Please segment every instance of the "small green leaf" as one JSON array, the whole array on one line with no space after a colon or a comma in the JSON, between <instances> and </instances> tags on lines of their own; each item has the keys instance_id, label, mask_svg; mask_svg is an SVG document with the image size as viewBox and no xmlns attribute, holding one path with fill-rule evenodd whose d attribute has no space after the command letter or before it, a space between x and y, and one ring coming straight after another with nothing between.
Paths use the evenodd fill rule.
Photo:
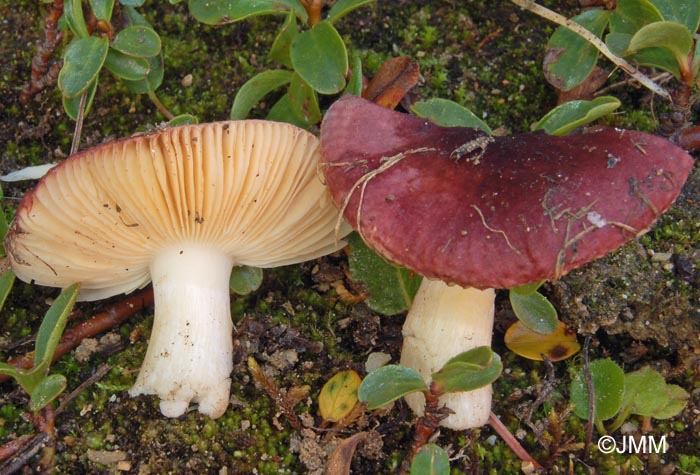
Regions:
<instances>
[{"instance_id":1,"label":"small green leaf","mask_svg":"<svg viewBox=\"0 0 700 475\"><path fill-rule=\"evenodd\" d=\"M289 98L293 113L298 117L301 117L304 122L310 124L318 123L322 117L318 102L318 97L316 93L298 74L294 74L291 81L287 94Z\"/></svg>"},{"instance_id":2,"label":"small green leaf","mask_svg":"<svg viewBox=\"0 0 700 475\"><path fill-rule=\"evenodd\" d=\"M439 98L433 98L423 101L419 101L411 105L411 111L415 114L421 117L427 118L438 125L445 127L465 127L480 128L489 134L493 134L491 128L468 109L453 101Z\"/></svg>"},{"instance_id":3,"label":"small green leaf","mask_svg":"<svg viewBox=\"0 0 700 475\"><path fill-rule=\"evenodd\" d=\"M0 277L0 310L3 308L9 294L13 286L15 280L15 276L11 268L5 271Z\"/></svg>"},{"instance_id":4,"label":"small green leaf","mask_svg":"<svg viewBox=\"0 0 700 475\"><path fill-rule=\"evenodd\" d=\"M81 99L81 95L73 98L68 98L64 95L62 99L64 109L66 113L72 120L76 121L78 116ZM97 89L97 80L95 80L88 88L86 92L87 95L85 103L84 116L87 116L91 108Z\"/></svg>"},{"instance_id":5,"label":"small green leaf","mask_svg":"<svg viewBox=\"0 0 700 475\"><path fill-rule=\"evenodd\" d=\"M363 72L361 59L360 55L353 52L351 61L352 63L352 67L351 76L347 83L344 93L358 96L362 96L363 84Z\"/></svg>"},{"instance_id":6,"label":"small green leaf","mask_svg":"<svg viewBox=\"0 0 700 475\"><path fill-rule=\"evenodd\" d=\"M643 416L652 416L668 404L668 395L666 391L666 385L664 377L657 371L647 366L636 371L625 374L625 386L620 411L632 414L637 414Z\"/></svg>"},{"instance_id":7,"label":"small green leaf","mask_svg":"<svg viewBox=\"0 0 700 475\"><path fill-rule=\"evenodd\" d=\"M557 327L557 311L548 299L538 292L522 295L510 290L509 295L511 305L516 316L526 327L538 333L545 334L553 332Z\"/></svg>"},{"instance_id":8,"label":"small green leaf","mask_svg":"<svg viewBox=\"0 0 700 475\"><path fill-rule=\"evenodd\" d=\"M77 38L86 38L90 36L84 18L81 0L67 0L64 4L64 11L63 18L65 18L71 31L75 34Z\"/></svg>"},{"instance_id":9,"label":"small green leaf","mask_svg":"<svg viewBox=\"0 0 700 475\"><path fill-rule=\"evenodd\" d=\"M293 68L291 61L290 53L291 43L298 34L298 28L294 14L290 12L282 27L274 41L271 47L269 54L270 59L274 60L291 69Z\"/></svg>"},{"instance_id":10,"label":"small green leaf","mask_svg":"<svg viewBox=\"0 0 700 475\"><path fill-rule=\"evenodd\" d=\"M268 120L283 122L295 125L301 128L309 128L312 124L307 123L300 117L296 115L292 106L289 94L284 94L270 109L266 118Z\"/></svg>"},{"instance_id":11,"label":"small green leaf","mask_svg":"<svg viewBox=\"0 0 700 475\"><path fill-rule=\"evenodd\" d=\"M198 117L191 114L181 114L174 117L168 121L168 126L175 126L195 124L199 123Z\"/></svg>"},{"instance_id":12,"label":"small green leaf","mask_svg":"<svg viewBox=\"0 0 700 475\"><path fill-rule=\"evenodd\" d=\"M131 7L140 7L144 5L145 0L120 0L120 4Z\"/></svg>"},{"instance_id":13,"label":"small green leaf","mask_svg":"<svg viewBox=\"0 0 700 475\"><path fill-rule=\"evenodd\" d=\"M89 0L90 5L96 18L99 20L103 20L109 22L111 18L114 6L114 0Z\"/></svg>"},{"instance_id":14,"label":"small green leaf","mask_svg":"<svg viewBox=\"0 0 700 475\"><path fill-rule=\"evenodd\" d=\"M690 396L684 389L676 385L667 385L666 388L668 399L666 406L661 409L652 416L657 419L667 419L675 416L681 412L685 407Z\"/></svg>"},{"instance_id":15,"label":"small green leaf","mask_svg":"<svg viewBox=\"0 0 700 475\"><path fill-rule=\"evenodd\" d=\"M544 65L544 72L548 82L560 90L567 91L572 89L583 82L590 74L596 65L599 53L597 49L582 37L576 33L564 27L559 27L551 37L546 46L546 53ZM591 9L571 19L600 38L606 29L611 13L601 9Z\"/></svg>"},{"instance_id":16,"label":"small green leaf","mask_svg":"<svg viewBox=\"0 0 700 475\"><path fill-rule=\"evenodd\" d=\"M33 412L37 412L49 404L64 391L67 385L66 378L62 375L58 374L54 374L42 379L34 389L30 396L30 408Z\"/></svg>"},{"instance_id":17,"label":"small green leaf","mask_svg":"<svg viewBox=\"0 0 700 475\"><path fill-rule=\"evenodd\" d=\"M653 5L658 9L664 20L671 21L685 25L688 30L695 33L700 25L700 2L694 1L664 0L652 0Z\"/></svg>"},{"instance_id":18,"label":"small green leaf","mask_svg":"<svg viewBox=\"0 0 700 475\"><path fill-rule=\"evenodd\" d=\"M624 371L610 359L593 360L590 364L590 374L593 382L595 402L595 421L603 421L615 416L620 409L624 388ZM571 400L575 404L574 413L580 418L589 420L589 394L583 369L581 369L574 378L570 386Z\"/></svg>"},{"instance_id":19,"label":"small green leaf","mask_svg":"<svg viewBox=\"0 0 700 475\"><path fill-rule=\"evenodd\" d=\"M105 61L104 66L117 77L128 80L138 80L146 78L150 71L150 67L149 62L145 59L126 55L110 47Z\"/></svg>"},{"instance_id":20,"label":"small green leaf","mask_svg":"<svg viewBox=\"0 0 700 475\"><path fill-rule=\"evenodd\" d=\"M47 373L56 348L64 329L69 315L77 298L79 291L79 284L73 284L62 291L61 293L55 300L45 315L36 337L34 365L34 369L42 368Z\"/></svg>"},{"instance_id":21,"label":"small green leaf","mask_svg":"<svg viewBox=\"0 0 700 475\"><path fill-rule=\"evenodd\" d=\"M308 15L306 11L298 0L258 0L254 1L236 0L189 0L188 4L190 12L197 20L203 23L215 25L236 22L253 16L262 15L282 14L291 11L299 18L302 23L306 23L308 19Z\"/></svg>"},{"instance_id":22,"label":"small green leaf","mask_svg":"<svg viewBox=\"0 0 700 475\"><path fill-rule=\"evenodd\" d=\"M446 393L471 391L486 386L496 380L501 373L503 368L501 360L497 354L493 353L493 357L490 364L484 366L476 364L459 361L451 361L447 363L437 372L432 375L433 381L440 389Z\"/></svg>"},{"instance_id":23,"label":"small green leaf","mask_svg":"<svg viewBox=\"0 0 700 475\"><path fill-rule=\"evenodd\" d=\"M58 85L63 95L69 98L73 98L81 94L86 91L92 82L94 82L99 72L103 65L109 49L109 42L108 38L89 37L75 40L69 45L64 58L64 63L58 77Z\"/></svg>"},{"instance_id":24,"label":"small green leaf","mask_svg":"<svg viewBox=\"0 0 700 475\"><path fill-rule=\"evenodd\" d=\"M424 445L411 461L410 475L450 475L449 459L445 450L433 443Z\"/></svg>"},{"instance_id":25,"label":"small green leaf","mask_svg":"<svg viewBox=\"0 0 700 475\"><path fill-rule=\"evenodd\" d=\"M353 370L345 370L337 373L327 381L319 394L319 411L324 420L334 422L338 422L351 412L358 400L358 389L361 383L361 377Z\"/></svg>"},{"instance_id":26,"label":"small green leaf","mask_svg":"<svg viewBox=\"0 0 700 475\"><path fill-rule=\"evenodd\" d=\"M420 284L422 277L406 269L393 266L366 245L360 236L356 233L352 233L347 238L350 249L349 262L350 271L354 279L364 285L369 295L367 303L373 310L386 315L393 315L409 309Z\"/></svg>"},{"instance_id":27,"label":"small green leaf","mask_svg":"<svg viewBox=\"0 0 700 475\"><path fill-rule=\"evenodd\" d=\"M145 79L135 80L123 80L123 82L132 93L137 94L148 94L151 92L156 90L161 84L164 76L163 59L162 53L158 55L147 59L150 71Z\"/></svg>"},{"instance_id":28,"label":"small green leaf","mask_svg":"<svg viewBox=\"0 0 700 475\"><path fill-rule=\"evenodd\" d=\"M124 6L123 10L126 15L128 25L134 25L145 26L153 28L151 24L146 20L144 16L139 13L136 9L129 5L123 2L121 2Z\"/></svg>"},{"instance_id":29,"label":"small green leaf","mask_svg":"<svg viewBox=\"0 0 700 475\"><path fill-rule=\"evenodd\" d=\"M610 18L610 31L613 33L624 33L632 35L644 26L651 23L664 20L663 16L650 0L618 0L617 5Z\"/></svg>"},{"instance_id":30,"label":"small green leaf","mask_svg":"<svg viewBox=\"0 0 700 475\"><path fill-rule=\"evenodd\" d=\"M232 120L246 119L250 111L264 96L290 82L293 76L292 72L284 70L269 70L260 73L248 80L239 90L236 95L231 109L230 116Z\"/></svg>"},{"instance_id":31,"label":"small green leaf","mask_svg":"<svg viewBox=\"0 0 700 475\"><path fill-rule=\"evenodd\" d=\"M239 295L246 295L258 289L262 283L263 275L263 271L261 268L248 266L238 266L233 268L230 278L229 287L230 291Z\"/></svg>"},{"instance_id":32,"label":"small green leaf","mask_svg":"<svg viewBox=\"0 0 700 475\"><path fill-rule=\"evenodd\" d=\"M148 58L156 56L160 53L161 47L161 40L157 33L149 26L134 25L121 30L115 37L111 45L112 48L126 55L141 58Z\"/></svg>"},{"instance_id":33,"label":"small green leaf","mask_svg":"<svg viewBox=\"0 0 700 475\"><path fill-rule=\"evenodd\" d=\"M650 24L643 27L633 35L628 46L628 53L635 53L647 48L659 48L663 49L673 56L679 64L683 64L687 63L687 59L693 45L693 35L685 26L678 23L666 21L661 21Z\"/></svg>"},{"instance_id":34,"label":"small green leaf","mask_svg":"<svg viewBox=\"0 0 700 475\"><path fill-rule=\"evenodd\" d=\"M335 22L352 11L365 5L372 3L375 0L338 0L333 6L329 12L326 19L333 23Z\"/></svg>"},{"instance_id":35,"label":"small green leaf","mask_svg":"<svg viewBox=\"0 0 700 475\"><path fill-rule=\"evenodd\" d=\"M539 121L533 126L533 130L543 130L549 134L562 136L568 134L577 128L592 122L602 117L611 113L619 107L621 103L617 98L610 96L603 96L590 100L573 100L560 105L556 107L549 112Z\"/></svg>"},{"instance_id":36,"label":"small green leaf","mask_svg":"<svg viewBox=\"0 0 700 475\"><path fill-rule=\"evenodd\" d=\"M522 285L517 287L511 288L510 291L524 296L531 294L537 291L542 285L546 281L540 281Z\"/></svg>"},{"instance_id":37,"label":"small green leaf","mask_svg":"<svg viewBox=\"0 0 700 475\"><path fill-rule=\"evenodd\" d=\"M405 366L395 365L388 365L376 369L366 376L359 388L358 393L359 400L367 403L368 409L372 410L381 407L410 393L427 391L428 387L421 376L414 370Z\"/></svg>"},{"instance_id":38,"label":"small green leaf","mask_svg":"<svg viewBox=\"0 0 700 475\"><path fill-rule=\"evenodd\" d=\"M496 355L490 346L480 346L461 353L449 360L445 365L453 363L466 363L485 368L490 366L493 362L493 360Z\"/></svg>"},{"instance_id":39,"label":"small green leaf","mask_svg":"<svg viewBox=\"0 0 700 475\"><path fill-rule=\"evenodd\" d=\"M291 43L290 56L295 70L313 89L322 94L334 94L340 92L345 87L345 79L348 69L348 60L347 51L340 35L330 22L322 21L309 30L304 31L295 37Z\"/></svg>"},{"instance_id":40,"label":"small green leaf","mask_svg":"<svg viewBox=\"0 0 700 475\"><path fill-rule=\"evenodd\" d=\"M0 363L0 374L3 374L11 377L17 379L20 377L20 370L14 366L11 365L7 363L1 362Z\"/></svg>"}]
</instances>

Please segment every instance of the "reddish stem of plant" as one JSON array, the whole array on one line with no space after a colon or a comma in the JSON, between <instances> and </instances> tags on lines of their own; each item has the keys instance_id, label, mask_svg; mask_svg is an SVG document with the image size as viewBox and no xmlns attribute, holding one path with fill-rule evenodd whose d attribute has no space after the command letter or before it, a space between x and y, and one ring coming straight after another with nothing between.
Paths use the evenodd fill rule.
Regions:
<instances>
[{"instance_id":1,"label":"reddish stem of plant","mask_svg":"<svg viewBox=\"0 0 700 475\"><path fill-rule=\"evenodd\" d=\"M60 68L60 64L56 63L50 64L54 52L57 45L62 41L64 34L58 28L58 22L63 12L64 4L64 0L55 0L48 6L48 12L45 18L44 25L44 40L37 46L37 52L32 61L32 67L30 80L23 88L19 96L19 100L21 104L26 105L32 97L49 85L55 84Z\"/></svg>"},{"instance_id":2,"label":"reddish stem of plant","mask_svg":"<svg viewBox=\"0 0 700 475\"><path fill-rule=\"evenodd\" d=\"M106 310L85 321L78 324L66 331L60 340L53 358L54 361L77 346L84 339L103 332L120 324L141 310L153 305L153 292L151 287L123 300L113 305ZM32 367L34 360L34 353L29 353L23 356L11 359L8 363L19 368L27 369ZM8 380L10 376L0 375L0 383Z\"/></svg>"},{"instance_id":3,"label":"reddish stem of plant","mask_svg":"<svg viewBox=\"0 0 700 475\"><path fill-rule=\"evenodd\" d=\"M532 463L536 470L541 470L543 467L531 456L510 431L492 411L489 416L489 424L494 430L504 441L515 454L523 461Z\"/></svg>"}]
</instances>

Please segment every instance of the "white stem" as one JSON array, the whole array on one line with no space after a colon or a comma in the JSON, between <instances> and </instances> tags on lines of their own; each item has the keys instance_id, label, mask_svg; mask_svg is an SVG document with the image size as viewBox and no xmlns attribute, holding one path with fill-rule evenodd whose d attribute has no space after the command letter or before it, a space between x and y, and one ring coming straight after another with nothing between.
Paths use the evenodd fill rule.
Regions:
<instances>
[{"instance_id":1,"label":"white stem","mask_svg":"<svg viewBox=\"0 0 700 475\"><path fill-rule=\"evenodd\" d=\"M450 359L460 353L479 346L491 346L495 301L495 293L493 289L481 290L456 286L449 286L442 282L424 279L416 295L403 327L403 345L401 357L401 364L417 370L429 384L431 374L437 371ZM462 430L487 424L491 409L492 389L490 385L474 391L442 395L440 402L456 412L442 421L441 425L456 430ZM423 394L415 393L404 398L416 414L422 415L425 403Z\"/></svg>"},{"instance_id":2,"label":"white stem","mask_svg":"<svg viewBox=\"0 0 700 475\"><path fill-rule=\"evenodd\" d=\"M162 250L151 263L151 275L153 283L155 307L154 323L147 352L136 383L129 392L132 397L141 394L155 394L159 396L161 413L168 417L178 417L186 411L190 401L199 403L198 411L214 418L221 416L226 410L229 399L232 365L232 323L230 313L229 281L233 263L230 257L221 251L204 245L187 244Z\"/></svg>"}]
</instances>

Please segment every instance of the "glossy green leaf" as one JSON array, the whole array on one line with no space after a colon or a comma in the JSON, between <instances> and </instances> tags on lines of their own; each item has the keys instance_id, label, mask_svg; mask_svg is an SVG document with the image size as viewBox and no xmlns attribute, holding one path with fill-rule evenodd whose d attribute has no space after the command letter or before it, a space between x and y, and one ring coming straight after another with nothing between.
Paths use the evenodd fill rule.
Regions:
<instances>
[{"instance_id":1,"label":"glossy green leaf","mask_svg":"<svg viewBox=\"0 0 700 475\"><path fill-rule=\"evenodd\" d=\"M67 386L67 382L65 376L58 374L54 374L42 379L32 392L30 398L30 409L35 413L49 404L64 391Z\"/></svg>"},{"instance_id":2,"label":"glossy green leaf","mask_svg":"<svg viewBox=\"0 0 700 475\"><path fill-rule=\"evenodd\" d=\"M59 341L79 292L79 284L73 284L62 291L61 293L55 300L45 315L36 337L35 349L34 368L43 368L47 372L57 345Z\"/></svg>"},{"instance_id":3,"label":"glossy green leaf","mask_svg":"<svg viewBox=\"0 0 700 475\"><path fill-rule=\"evenodd\" d=\"M367 304L375 311L387 315L393 315L409 309L420 284L422 277L406 269L393 266L366 245L357 233L353 233L348 236L348 243L350 248L349 265L353 279L361 283L366 289L368 296Z\"/></svg>"},{"instance_id":4,"label":"glossy green leaf","mask_svg":"<svg viewBox=\"0 0 700 475\"><path fill-rule=\"evenodd\" d=\"M610 96L602 96L591 100L575 100L567 102L556 107L549 112L539 121L533 126L533 130L543 130L551 135L567 135L577 128L590 123L598 119L611 113L619 107L621 103L617 98Z\"/></svg>"},{"instance_id":5,"label":"glossy green leaf","mask_svg":"<svg viewBox=\"0 0 700 475\"><path fill-rule=\"evenodd\" d=\"M700 2L692 0L652 0L653 4L661 14L664 20L671 21L685 25L690 32L696 32L700 24Z\"/></svg>"},{"instance_id":6,"label":"glossy green leaf","mask_svg":"<svg viewBox=\"0 0 700 475\"><path fill-rule=\"evenodd\" d=\"M80 95L87 90L90 84L94 82L99 72L103 65L109 49L109 42L108 38L88 37L72 41L68 47L64 57L64 63L59 73L58 80L58 85L63 95L69 98L73 98Z\"/></svg>"},{"instance_id":7,"label":"glossy green leaf","mask_svg":"<svg viewBox=\"0 0 700 475\"><path fill-rule=\"evenodd\" d=\"M150 65L147 59L126 55L114 49L110 48L105 60L104 66L117 77L128 80L138 80L146 78L150 71Z\"/></svg>"},{"instance_id":8,"label":"glossy green leaf","mask_svg":"<svg viewBox=\"0 0 700 475\"><path fill-rule=\"evenodd\" d=\"M14 366L7 363L1 362L0 363L0 374L3 374L11 377L17 379L19 375L19 369Z\"/></svg>"},{"instance_id":9,"label":"glossy green leaf","mask_svg":"<svg viewBox=\"0 0 700 475\"><path fill-rule=\"evenodd\" d=\"M666 385L666 390L668 398L667 404L653 415L654 418L659 419L667 419L677 415L686 407L690 394L678 385Z\"/></svg>"},{"instance_id":10,"label":"glossy green leaf","mask_svg":"<svg viewBox=\"0 0 700 475\"><path fill-rule=\"evenodd\" d=\"M557 326L557 313L555 308L547 298L538 292L523 295L510 291L509 295L511 306L517 318L528 328L538 333L545 334L553 332Z\"/></svg>"},{"instance_id":11,"label":"glossy green leaf","mask_svg":"<svg viewBox=\"0 0 700 475\"><path fill-rule=\"evenodd\" d=\"M416 102L409 107L413 113L421 117L427 118L438 125L446 127L468 127L479 128L491 135L492 131L488 125L468 109L453 101L439 98L434 98Z\"/></svg>"},{"instance_id":12,"label":"glossy green leaf","mask_svg":"<svg viewBox=\"0 0 700 475\"><path fill-rule=\"evenodd\" d=\"M499 355L492 353L493 357L488 365L482 365L459 361L451 361L447 363L437 372L432 375L433 381L440 389L446 393L471 391L486 386L496 380L501 373L503 368L501 360Z\"/></svg>"},{"instance_id":13,"label":"glossy green leaf","mask_svg":"<svg viewBox=\"0 0 700 475\"><path fill-rule=\"evenodd\" d=\"M564 27L559 27L551 37L546 46L546 54L544 66L544 72L548 82L563 91L567 91L582 83L592 72L597 62L599 53L597 49L582 37L574 32ZM572 18L573 21L579 24L597 36L601 37L608 24L611 13L605 10L597 9L592 9Z\"/></svg>"},{"instance_id":14,"label":"glossy green leaf","mask_svg":"<svg viewBox=\"0 0 700 475\"><path fill-rule=\"evenodd\" d=\"M289 94L284 94L270 109L266 118L268 120L283 122L295 125L301 128L307 128L313 125L306 122L300 117L296 115L292 106Z\"/></svg>"},{"instance_id":15,"label":"glossy green leaf","mask_svg":"<svg viewBox=\"0 0 700 475\"><path fill-rule=\"evenodd\" d=\"M617 5L610 18L610 31L613 33L623 33L632 35L644 26L651 23L664 20L661 14L650 0L618 0Z\"/></svg>"},{"instance_id":16,"label":"glossy green leaf","mask_svg":"<svg viewBox=\"0 0 700 475\"><path fill-rule=\"evenodd\" d=\"M114 0L89 0L90 5L94 14L97 19L102 20L109 22L111 18L114 6Z\"/></svg>"},{"instance_id":17,"label":"glossy green leaf","mask_svg":"<svg viewBox=\"0 0 700 475\"><path fill-rule=\"evenodd\" d=\"M416 392L424 392L428 390L428 386L420 375L414 369L399 365L387 365L374 370L365 377L358 390L358 397L360 401L367 403L368 409L373 410L388 404L408 394Z\"/></svg>"},{"instance_id":18,"label":"glossy green leaf","mask_svg":"<svg viewBox=\"0 0 700 475\"><path fill-rule=\"evenodd\" d=\"M337 0L327 15L326 19L331 22L335 22L352 11L363 6L374 2L374 0Z\"/></svg>"},{"instance_id":19,"label":"glossy green leaf","mask_svg":"<svg viewBox=\"0 0 700 475\"><path fill-rule=\"evenodd\" d=\"M312 124L320 122L322 116L320 110L318 102L318 97L316 93L298 74L294 74L291 81L287 94L290 101L290 105L295 116L300 117L305 123Z\"/></svg>"},{"instance_id":20,"label":"glossy green leaf","mask_svg":"<svg viewBox=\"0 0 700 475\"><path fill-rule=\"evenodd\" d=\"M110 47L128 56L143 58L148 58L156 56L160 53L161 47L161 41L159 36L151 27L139 25L134 25L121 30L115 37Z\"/></svg>"},{"instance_id":21,"label":"glossy green leaf","mask_svg":"<svg viewBox=\"0 0 700 475\"><path fill-rule=\"evenodd\" d=\"M174 117L168 121L168 126L175 126L195 124L199 123L198 117L191 114L181 114Z\"/></svg>"},{"instance_id":22,"label":"glossy green leaf","mask_svg":"<svg viewBox=\"0 0 700 475\"><path fill-rule=\"evenodd\" d=\"M363 84L363 71L361 59L358 53L353 52L351 60L352 65L351 75L347 83L344 93L358 96L362 96Z\"/></svg>"},{"instance_id":23,"label":"glossy green leaf","mask_svg":"<svg viewBox=\"0 0 700 475\"><path fill-rule=\"evenodd\" d=\"M345 87L345 77L348 71L348 60L347 51L340 35L330 22L322 21L309 30L304 31L295 37L291 43L290 56L294 69L313 89L322 94L334 94L340 92Z\"/></svg>"},{"instance_id":24,"label":"glossy green leaf","mask_svg":"<svg viewBox=\"0 0 700 475\"><path fill-rule=\"evenodd\" d=\"M424 445L414 457L411 463L410 471L410 475L450 475L449 458L445 450L433 443Z\"/></svg>"},{"instance_id":25,"label":"glossy green leaf","mask_svg":"<svg viewBox=\"0 0 700 475\"><path fill-rule=\"evenodd\" d=\"M152 91L154 91L161 85L164 76L163 59L162 52L161 54L147 59L150 69L146 78L134 81L130 80L123 80L123 82L132 93L139 94L148 94Z\"/></svg>"},{"instance_id":26,"label":"glossy green leaf","mask_svg":"<svg viewBox=\"0 0 700 475\"><path fill-rule=\"evenodd\" d=\"M0 277L0 310L3 308L9 294L13 286L15 280L15 276L11 268L5 271Z\"/></svg>"},{"instance_id":27,"label":"glossy green leaf","mask_svg":"<svg viewBox=\"0 0 700 475\"><path fill-rule=\"evenodd\" d=\"M625 377L623 370L610 359L601 359L590 362L590 372L593 383L595 402L595 421L602 421L615 416L620 409L624 389ZM581 369L574 378L570 386L571 402L575 404L574 413L582 419L589 419L589 394L583 369Z\"/></svg>"},{"instance_id":28,"label":"glossy green leaf","mask_svg":"<svg viewBox=\"0 0 700 475\"><path fill-rule=\"evenodd\" d=\"M693 45L693 35L685 26L678 23L666 21L660 21L644 26L633 35L628 46L628 52L635 53L646 48L661 48L668 51L680 63L685 63Z\"/></svg>"},{"instance_id":29,"label":"glossy green leaf","mask_svg":"<svg viewBox=\"0 0 700 475\"><path fill-rule=\"evenodd\" d=\"M320 392L318 400L319 406L319 412L324 420L334 422L338 422L351 412L358 400L358 389L361 383L361 377L353 370L345 370L337 373L326 382Z\"/></svg>"},{"instance_id":30,"label":"glossy green leaf","mask_svg":"<svg viewBox=\"0 0 700 475\"><path fill-rule=\"evenodd\" d=\"M678 78L680 75L679 63L673 54L666 49L654 47L643 49L633 54L629 49L633 36L625 33L610 33L606 38L606 43L612 52L619 56L625 56L628 61L636 65L657 67L670 72Z\"/></svg>"},{"instance_id":31,"label":"glossy green leaf","mask_svg":"<svg viewBox=\"0 0 700 475\"><path fill-rule=\"evenodd\" d=\"M64 109L66 113L72 120L76 121L79 113L81 99L81 95L74 98L68 98L64 95L62 99ZM97 89L97 80L95 80L88 88L86 92L87 97L85 103L84 116L87 116L91 108Z\"/></svg>"},{"instance_id":32,"label":"glossy green leaf","mask_svg":"<svg viewBox=\"0 0 700 475\"><path fill-rule=\"evenodd\" d=\"M145 17L138 12L134 7L121 2L124 6L123 10L127 19L127 24L134 26L146 26L152 28L152 25L147 21Z\"/></svg>"},{"instance_id":33,"label":"glossy green leaf","mask_svg":"<svg viewBox=\"0 0 700 475\"><path fill-rule=\"evenodd\" d=\"M229 286L230 292L240 295L246 295L258 289L262 283L263 277L263 271L261 268L248 266L237 266L233 268L230 278Z\"/></svg>"},{"instance_id":34,"label":"glossy green leaf","mask_svg":"<svg viewBox=\"0 0 700 475\"><path fill-rule=\"evenodd\" d=\"M298 28L295 16L291 13L290 13L275 39L271 47L269 54L271 59L280 63L288 68L293 68L291 61L290 53L291 43L298 33Z\"/></svg>"},{"instance_id":35,"label":"glossy green leaf","mask_svg":"<svg viewBox=\"0 0 700 475\"><path fill-rule=\"evenodd\" d=\"M231 120L236 120L245 119L248 115L253 107L265 96L272 91L277 89L289 83L292 79L293 73L285 70L268 70L260 73L248 80L239 90L236 95L231 109L230 116Z\"/></svg>"},{"instance_id":36,"label":"glossy green leaf","mask_svg":"<svg viewBox=\"0 0 700 475\"><path fill-rule=\"evenodd\" d=\"M77 38L86 38L90 36L84 19L81 0L67 0L64 4L63 16L72 32L76 35Z\"/></svg>"},{"instance_id":37,"label":"glossy green leaf","mask_svg":"<svg viewBox=\"0 0 700 475\"><path fill-rule=\"evenodd\" d=\"M291 11L299 18L302 23L307 23L308 17L306 11L298 0L258 0L254 1L242 0L189 0L188 4L190 12L198 21L208 24L223 24L235 22L254 16L261 15L284 14Z\"/></svg>"}]
</instances>

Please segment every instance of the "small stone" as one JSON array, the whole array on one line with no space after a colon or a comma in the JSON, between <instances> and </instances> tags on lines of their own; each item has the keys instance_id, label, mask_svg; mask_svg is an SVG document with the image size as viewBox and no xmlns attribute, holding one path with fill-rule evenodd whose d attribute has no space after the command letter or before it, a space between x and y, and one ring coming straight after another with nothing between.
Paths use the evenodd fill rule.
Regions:
<instances>
[{"instance_id":1,"label":"small stone","mask_svg":"<svg viewBox=\"0 0 700 475\"><path fill-rule=\"evenodd\" d=\"M188 74L184 76L181 81L181 85L184 87L189 87L192 85L193 81L193 76L192 74Z\"/></svg>"},{"instance_id":2,"label":"small stone","mask_svg":"<svg viewBox=\"0 0 700 475\"><path fill-rule=\"evenodd\" d=\"M365 372L369 373L387 364L391 359L391 355L381 352L373 352L368 355L365 365Z\"/></svg>"}]
</instances>

